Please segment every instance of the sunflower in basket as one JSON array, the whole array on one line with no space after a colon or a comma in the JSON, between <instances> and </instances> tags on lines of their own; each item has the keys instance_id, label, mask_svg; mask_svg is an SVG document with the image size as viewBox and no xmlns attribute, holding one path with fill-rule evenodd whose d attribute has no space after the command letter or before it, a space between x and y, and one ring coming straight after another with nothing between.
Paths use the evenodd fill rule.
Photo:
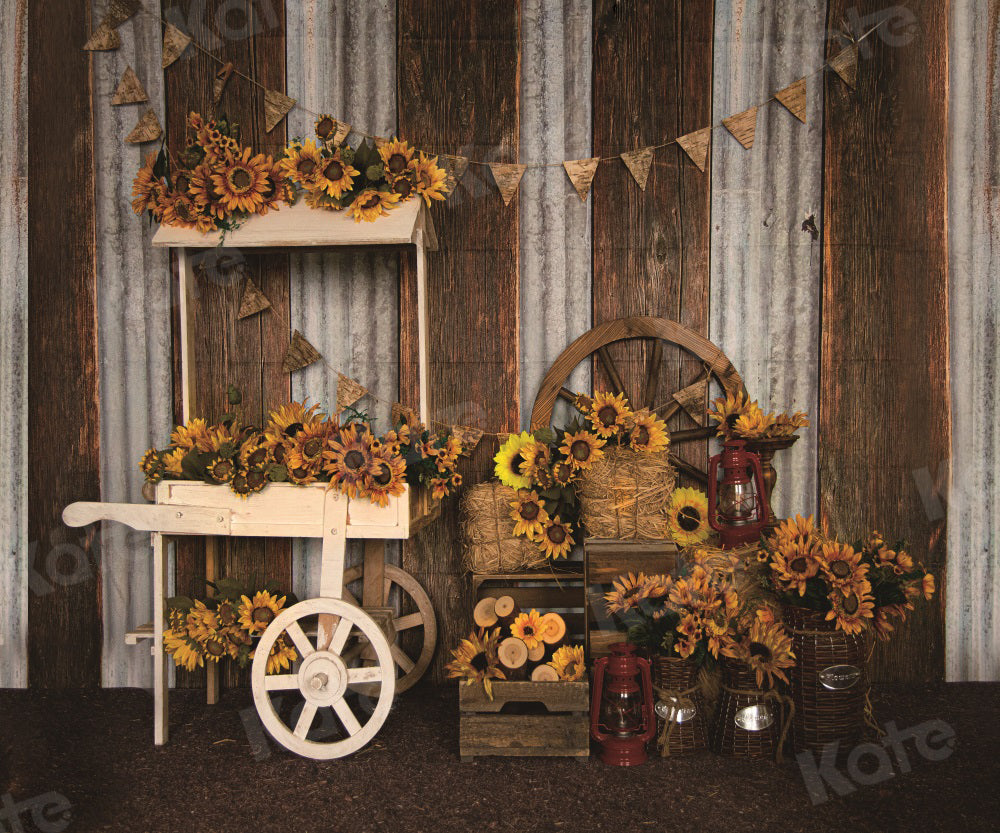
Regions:
<instances>
[{"instance_id":1,"label":"sunflower in basket","mask_svg":"<svg viewBox=\"0 0 1000 833\"><path fill-rule=\"evenodd\" d=\"M615 394L603 392L595 392L589 411L585 415L599 438L606 439L617 436L626 426L633 415L628 401L623 393Z\"/></svg>"},{"instance_id":2,"label":"sunflower in basket","mask_svg":"<svg viewBox=\"0 0 1000 833\"><path fill-rule=\"evenodd\" d=\"M536 648L542 643L540 634L542 629L541 616L537 610L533 609L529 612L518 614L510 625L511 635L522 640L530 651Z\"/></svg>"},{"instance_id":3,"label":"sunflower in basket","mask_svg":"<svg viewBox=\"0 0 1000 833\"><path fill-rule=\"evenodd\" d=\"M854 586L864 579L869 569L869 564L861 562L861 553L856 551L849 545L834 541L820 545L819 562L823 574L832 587L842 589Z\"/></svg>"},{"instance_id":4,"label":"sunflower in basket","mask_svg":"<svg viewBox=\"0 0 1000 833\"><path fill-rule=\"evenodd\" d=\"M871 593L871 585L867 580L863 579L844 589L843 594L835 590L829 594L831 608L826 615L826 620L835 620L837 627L849 634L859 634L870 622L874 617L874 599Z\"/></svg>"},{"instance_id":5,"label":"sunflower in basket","mask_svg":"<svg viewBox=\"0 0 1000 833\"><path fill-rule=\"evenodd\" d=\"M284 606L287 597L273 595L265 589L254 594L252 600L248 595L243 595L238 610L238 622L247 631L251 633L262 633L274 619Z\"/></svg>"},{"instance_id":6,"label":"sunflower in basket","mask_svg":"<svg viewBox=\"0 0 1000 833\"><path fill-rule=\"evenodd\" d=\"M771 556L771 565L777 584L787 592L796 591L800 597L805 594L808 581L817 575L821 566L818 542L813 539L797 539L791 542L780 544Z\"/></svg>"},{"instance_id":7,"label":"sunflower in basket","mask_svg":"<svg viewBox=\"0 0 1000 833\"><path fill-rule=\"evenodd\" d=\"M532 486L530 478L521 473L521 467L524 462L522 451L535 443L534 438L525 431L518 435L510 434L494 457L496 475L503 484L514 489L528 489Z\"/></svg>"},{"instance_id":8,"label":"sunflower in basket","mask_svg":"<svg viewBox=\"0 0 1000 833\"><path fill-rule=\"evenodd\" d=\"M745 663L755 674L758 687L763 688L765 677L769 688L774 687L776 678L788 684L788 678L784 670L795 665L795 656L792 650L792 640L780 623L766 621L761 617L755 617L746 633L740 637L733 639L722 647L721 653L725 656Z\"/></svg>"},{"instance_id":9,"label":"sunflower in basket","mask_svg":"<svg viewBox=\"0 0 1000 833\"><path fill-rule=\"evenodd\" d=\"M517 499L510 503L512 510L509 517L516 522L513 533L516 537L522 535L532 540L543 533L549 517L537 492L533 491L521 490L518 494Z\"/></svg>"},{"instance_id":10,"label":"sunflower in basket","mask_svg":"<svg viewBox=\"0 0 1000 833\"><path fill-rule=\"evenodd\" d=\"M673 493L667 512L667 525L670 536L678 546L683 547L699 544L707 539L709 534L707 495L695 488L677 488Z\"/></svg>"},{"instance_id":11,"label":"sunflower in basket","mask_svg":"<svg viewBox=\"0 0 1000 833\"><path fill-rule=\"evenodd\" d=\"M817 533L812 516L805 518L797 514L794 519L789 518L781 521L772 533L771 540L775 545L793 541L797 539L810 539Z\"/></svg>"},{"instance_id":12,"label":"sunflower in basket","mask_svg":"<svg viewBox=\"0 0 1000 833\"><path fill-rule=\"evenodd\" d=\"M564 645L555 651L552 658L547 664L555 669L561 681L578 681L584 678L586 672L583 645Z\"/></svg>"},{"instance_id":13,"label":"sunflower in basket","mask_svg":"<svg viewBox=\"0 0 1000 833\"><path fill-rule=\"evenodd\" d=\"M567 522L563 522L558 515L546 522L542 533L536 538L540 548L548 558L557 558L567 556L575 543L572 534L572 526Z\"/></svg>"},{"instance_id":14,"label":"sunflower in basket","mask_svg":"<svg viewBox=\"0 0 1000 833\"><path fill-rule=\"evenodd\" d=\"M481 628L478 633L474 631L467 638L462 640L459 646L451 651L453 659L445 665L449 678L458 678L466 685L481 683L488 698L493 700L492 679L506 680L504 672L499 668L497 650L501 628L496 628L489 632Z\"/></svg>"},{"instance_id":15,"label":"sunflower in basket","mask_svg":"<svg viewBox=\"0 0 1000 833\"><path fill-rule=\"evenodd\" d=\"M588 469L598 460L604 456L603 448L606 443L605 440L587 431L582 430L575 433L566 433L560 450L574 471Z\"/></svg>"}]
</instances>

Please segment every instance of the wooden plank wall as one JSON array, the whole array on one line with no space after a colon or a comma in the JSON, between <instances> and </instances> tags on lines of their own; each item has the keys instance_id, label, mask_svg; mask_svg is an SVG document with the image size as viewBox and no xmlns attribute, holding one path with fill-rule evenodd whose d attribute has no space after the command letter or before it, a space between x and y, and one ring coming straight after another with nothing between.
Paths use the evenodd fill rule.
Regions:
<instances>
[{"instance_id":1,"label":"wooden plank wall","mask_svg":"<svg viewBox=\"0 0 1000 833\"><path fill-rule=\"evenodd\" d=\"M99 529L68 529L61 522L62 507L75 500L99 500L100 450L96 324L95 249L95 175L93 149L92 79L89 54L80 50L91 29L89 4L67 3L62 14L54 15L46 4L28 4L28 227L28 347L31 369L28 380L28 540L36 544L29 552L44 578L29 595L28 682L35 687L95 686L100 683L101 613ZM52 165L55 125L65 131L59 145L60 165Z\"/></svg>"},{"instance_id":2,"label":"wooden plank wall","mask_svg":"<svg viewBox=\"0 0 1000 833\"><path fill-rule=\"evenodd\" d=\"M28 567L27 492L27 282L28 278L27 101L27 44L26 40L27 0L0 0L0 19L6 21L0 34L0 179L7 197L0 202L0 379L0 458L6 460L8 475L0 480L0 596L5 602L0 613L0 687L23 687L27 682Z\"/></svg>"},{"instance_id":3,"label":"wooden plank wall","mask_svg":"<svg viewBox=\"0 0 1000 833\"><path fill-rule=\"evenodd\" d=\"M953 680L1000 680L1000 566L997 555L1000 520L1000 435L997 430L998 397L997 376L1000 371L1000 343L997 336L1000 309L1000 123L1000 4L995 0L952 0L949 27L950 60L948 189L951 368L953 437L951 456L928 461L920 476L927 496L925 508L934 519L947 513L948 539L948 580L945 600L947 677Z\"/></svg>"},{"instance_id":4,"label":"wooden plank wall","mask_svg":"<svg viewBox=\"0 0 1000 833\"><path fill-rule=\"evenodd\" d=\"M946 543L944 520L927 517L913 473L949 457L950 447L946 171L948 14L945 2L910 4L919 34L914 44L900 48L881 38L869 38L862 52L856 90L849 89L832 73L827 74L824 107L824 249L820 368L819 473L821 518L833 533L855 535L870 527L911 541L913 557L928 564L939 575L944 566ZM944 670L943 607L940 594L931 605L920 607L897 638L876 650L874 677L917 680L939 677ZM864 17L880 10L882 3L831 0L826 19L832 29L852 10ZM829 57L840 45L828 44Z\"/></svg>"}]
</instances>

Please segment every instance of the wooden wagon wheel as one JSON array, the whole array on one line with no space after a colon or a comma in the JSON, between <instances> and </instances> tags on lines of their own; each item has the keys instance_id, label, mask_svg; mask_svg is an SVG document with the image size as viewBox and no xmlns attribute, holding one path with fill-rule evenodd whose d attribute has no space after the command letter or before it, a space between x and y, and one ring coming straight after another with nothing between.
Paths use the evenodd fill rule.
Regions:
<instances>
[{"instance_id":1,"label":"wooden wagon wheel","mask_svg":"<svg viewBox=\"0 0 1000 833\"><path fill-rule=\"evenodd\" d=\"M531 414L531 431L546 426L550 423L556 399L562 398L572 403L576 395L565 386L573 371L581 362L595 355L610 381L614 393L624 393L636 408L644 407L652 409L667 403L656 412L665 422L679 411L687 412L695 403L691 401L694 396L700 400L703 387L713 375L728 395L745 391L742 379L726 355L715 345L697 333L671 320L654 317L629 317L606 322L586 332L569 345L555 360L541 383ZM645 374L644 389L639 397L634 397L623 384L621 375L607 347L611 343L645 338L654 342ZM671 395L657 391L663 352L663 342L674 344L702 361L702 372L684 388ZM671 445L708 438L716 434L715 426L702 426L696 428L670 432ZM702 483L707 483L707 473L671 453L670 460L677 469Z\"/></svg>"},{"instance_id":2,"label":"wooden wagon wheel","mask_svg":"<svg viewBox=\"0 0 1000 833\"><path fill-rule=\"evenodd\" d=\"M400 675L396 682L396 692L408 691L423 675L431 662L437 639L437 624L430 598L420 584L408 573L396 566L387 564L384 567L384 585L382 598L378 605L388 605L392 584L398 587L403 598L409 597L416 608L414 612L398 616L392 622L398 638L390 647L392 656ZM399 635L417 628L423 628L423 638L418 656L414 659L401 647ZM345 570L344 581L344 598L357 605L357 601L347 588L349 584L363 578L363 567L359 565Z\"/></svg>"},{"instance_id":3,"label":"wooden wagon wheel","mask_svg":"<svg viewBox=\"0 0 1000 833\"><path fill-rule=\"evenodd\" d=\"M252 691L259 716L272 738L291 751L308 758L326 760L345 756L365 746L382 727L392 704L396 686L395 664L388 640L376 622L365 611L346 601L327 598L314 598L299 603L278 614L262 635L255 651L251 674ZM287 634L299 657L296 670L290 673L266 674L267 658L275 642L281 634ZM343 729L343 737L327 742L308 739L309 732L319 711L330 707ZM300 620L317 615L337 617L329 644L320 646L308 635ZM304 701L294 726L287 725L270 698L272 693L291 694L299 692ZM363 724L347 699L349 690L378 691L370 696L377 701L373 710ZM352 639L368 644L374 651L377 665L362 666L358 651L347 647Z\"/></svg>"}]
</instances>

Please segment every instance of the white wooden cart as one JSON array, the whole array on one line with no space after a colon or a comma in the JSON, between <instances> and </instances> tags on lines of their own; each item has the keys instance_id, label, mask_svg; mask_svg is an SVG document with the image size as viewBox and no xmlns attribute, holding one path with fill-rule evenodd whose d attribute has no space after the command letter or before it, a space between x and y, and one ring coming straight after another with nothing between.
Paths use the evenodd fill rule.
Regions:
<instances>
[{"instance_id":1,"label":"white wooden cart","mask_svg":"<svg viewBox=\"0 0 1000 833\"><path fill-rule=\"evenodd\" d=\"M385 539L405 539L440 515L440 505L426 490L407 485L405 493L381 508L366 499L350 499L320 482L306 487L278 482L243 500L227 487L188 481L163 481L156 486L156 504L73 503L64 510L63 519L71 527L102 521L118 521L138 530L151 532L154 572L154 622L128 634L132 643L151 637L154 662L154 744L168 741L168 658L163 651L164 601L168 586L166 543L171 536L206 535L206 576L215 578L215 536L288 537L320 538L322 542L320 595L283 610L261 635L252 666L251 681L257 712L271 736L291 751L318 760L344 756L366 745L383 725L396 692L409 687L427 670L436 642L436 623L428 595L414 578L399 568L385 563ZM374 223L357 223L347 214L312 210L302 203L253 218L223 240L223 247L260 248L371 246L414 246L416 251L420 418L429 425L427 381L426 251L438 247L429 212L420 199L411 199ZM179 265L183 416L186 422L195 412L192 364L194 279L191 250L216 247L218 236L164 226L155 234L152 245L177 248ZM266 674L266 661L272 645L284 632L300 656L291 673ZM336 737L309 738L319 711L328 708L337 716L341 730ZM366 539L364 566L345 570L346 539ZM418 657L412 658L396 639L401 633L424 629ZM392 585L412 601L413 612L398 616L389 604ZM209 703L218 696L217 666L209 664ZM361 605L346 587L360 578L364 582ZM287 720L289 698L298 700Z\"/></svg>"}]
</instances>

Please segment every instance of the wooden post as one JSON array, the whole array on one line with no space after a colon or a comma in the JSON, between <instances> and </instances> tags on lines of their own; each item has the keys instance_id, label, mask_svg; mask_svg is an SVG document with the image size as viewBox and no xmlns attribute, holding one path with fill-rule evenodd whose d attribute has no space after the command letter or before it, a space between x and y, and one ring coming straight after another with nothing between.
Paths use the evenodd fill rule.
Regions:
<instances>
[{"instance_id":1,"label":"wooden post","mask_svg":"<svg viewBox=\"0 0 1000 833\"><path fill-rule=\"evenodd\" d=\"M343 582L346 547L346 537L348 498L332 488L325 493L323 519L323 538L321 562L320 597L338 599L343 598ZM324 651L329 644L338 620L336 616L329 614L320 614L318 623L317 648Z\"/></svg>"},{"instance_id":2,"label":"wooden post","mask_svg":"<svg viewBox=\"0 0 1000 833\"><path fill-rule=\"evenodd\" d=\"M364 607L382 607L388 605L388 600L385 585L385 542L381 539L367 539L364 543L364 557L363 590L362 599Z\"/></svg>"},{"instance_id":3,"label":"wooden post","mask_svg":"<svg viewBox=\"0 0 1000 833\"><path fill-rule=\"evenodd\" d=\"M194 278L189 249L181 248L178 253L178 269L180 316L180 331L182 418L185 423L191 418L195 407L195 387L191 364L193 333L193 313L195 294Z\"/></svg>"},{"instance_id":4,"label":"wooden post","mask_svg":"<svg viewBox=\"0 0 1000 833\"><path fill-rule=\"evenodd\" d=\"M169 733L168 718L168 659L164 651L163 644L165 617L165 597L168 578L167 573L167 561L164 550L164 536L159 533L152 533L154 569L153 625L154 631L153 647L154 669L154 745L163 745L167 742Z\"/></svg>"},{"instance_id":5,"label":"wooden post","mask_svg":"<svg viewBox=\"0 0 1000 833\"><path fill-rule=\"evenodd\" d=\"M217 556L218 548L218 542L216 536L207 536L205 546L205 574L207 581L212 582L216 581L218 574ZM218 703L220 691L219 663L206 663L206 696L207 704L214 705ZM214 591L210 586L207 591L208 596L214 596Z\"/></svg>"},{"instance_id":6,"label":"wooden post","mask_svg":"<svg viewBox=\"0 0 1000 833\"><path fill-rule=\"evenodd\" d=\"M429 377L428 356L427 288L426 279L426 254L423 231L419 230L415 232L416 238L417 305L419 401L420 420L430 429L428 375Z\"/></svg>"}]
</instances>

